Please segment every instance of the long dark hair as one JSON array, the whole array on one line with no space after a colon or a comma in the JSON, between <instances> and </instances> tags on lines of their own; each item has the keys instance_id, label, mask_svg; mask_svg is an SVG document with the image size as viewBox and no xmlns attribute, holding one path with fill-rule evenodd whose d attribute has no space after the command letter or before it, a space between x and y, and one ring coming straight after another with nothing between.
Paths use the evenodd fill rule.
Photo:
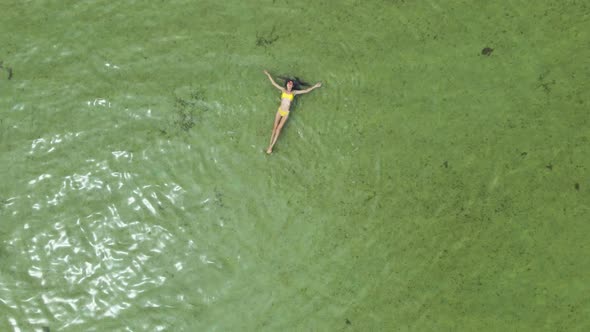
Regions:
<instances>
[{"instance_id":1,"label":"long dark hair","mask_svg":"<svg viewBox=\"0 0 590 332\"><path fill-rule=\"evenodd\" d=\"M305 87L311 86L312 85L308 83L297 77L292 77L294 78L282 76L278 76L278 78L285 80L284 85L286 89L287 84L289 81L293 82L293 90L300 90Z\"/></svg>"}]
</instances>

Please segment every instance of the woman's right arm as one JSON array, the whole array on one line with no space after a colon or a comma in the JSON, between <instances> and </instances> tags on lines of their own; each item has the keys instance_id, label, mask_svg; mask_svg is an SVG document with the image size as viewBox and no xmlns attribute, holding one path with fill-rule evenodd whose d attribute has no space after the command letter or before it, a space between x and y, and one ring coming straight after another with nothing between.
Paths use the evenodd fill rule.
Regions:
<instances>
[{"instance_id":1,"label":"woman's right arm","mask_svg":"<svg viewBox=\"0 0 590 332\"><path fill-rule=\"evenodd\" d=\"M264 72L267 76L273 85L274 86L278 89L282 91L283 91L283 88L274 81L272 77L268 72L269 71L264 70Z\"/></svg>"}]
</instances>

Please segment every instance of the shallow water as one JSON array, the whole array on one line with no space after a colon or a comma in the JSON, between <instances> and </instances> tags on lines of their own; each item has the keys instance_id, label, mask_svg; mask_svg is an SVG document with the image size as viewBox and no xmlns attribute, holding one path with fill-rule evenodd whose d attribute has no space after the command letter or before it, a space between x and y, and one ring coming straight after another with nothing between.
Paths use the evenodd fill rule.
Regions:
<instances>
[{"instance_id":1,"label":"shallow water","mask_svg":"<svg viewBox=\"0 0 590 332\"><path fill-rule=\"evenodd\" d=\"M590 188L588 115L590 6L580 1L513 2L506 4L455 1L450 3L390 1L169 1L161 3L89 1L37 2L5 1L0 26L0 142L0 331L12 331L186 331L434 331L481 330L582 331L590 329L588 230ZM280 95L261 72L265 68L275 75L297 76L324 86L299 98L272 155L264 155Z\"/></svg>"}]
</instances>

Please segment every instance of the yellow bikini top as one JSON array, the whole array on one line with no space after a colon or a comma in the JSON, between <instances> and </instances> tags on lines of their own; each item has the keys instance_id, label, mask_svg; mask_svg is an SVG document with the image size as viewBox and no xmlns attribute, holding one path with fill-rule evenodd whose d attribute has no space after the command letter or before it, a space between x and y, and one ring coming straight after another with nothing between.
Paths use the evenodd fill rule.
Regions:
<instances>
[{"instance_id":1,"label":"yellow bikini top","mask_svg":"<svg viewBox=\"0 0 590 332\"><path fill-rule=\"evenodd\" d=\"M291 93L292 94L288 94L284 92L281 95L281 99L286 98L292 101L294 97L295 96Z\"/></svg>"}]
</instances>

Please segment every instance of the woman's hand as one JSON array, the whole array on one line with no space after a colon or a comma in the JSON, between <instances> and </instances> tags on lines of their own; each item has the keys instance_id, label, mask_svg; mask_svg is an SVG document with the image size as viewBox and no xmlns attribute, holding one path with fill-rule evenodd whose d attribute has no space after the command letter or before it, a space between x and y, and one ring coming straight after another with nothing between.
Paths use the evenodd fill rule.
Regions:
<instances>
[{"instance_id":1,"label":"woman's hand","mask_svg":"<svg viewBox=\"0 0 590 332\"><path fill-rule=\"evenodd\" d=\"M315 87L321 87L322 86L321 82L319 82L315 84Z\"/></svg>"}]
</instances>

